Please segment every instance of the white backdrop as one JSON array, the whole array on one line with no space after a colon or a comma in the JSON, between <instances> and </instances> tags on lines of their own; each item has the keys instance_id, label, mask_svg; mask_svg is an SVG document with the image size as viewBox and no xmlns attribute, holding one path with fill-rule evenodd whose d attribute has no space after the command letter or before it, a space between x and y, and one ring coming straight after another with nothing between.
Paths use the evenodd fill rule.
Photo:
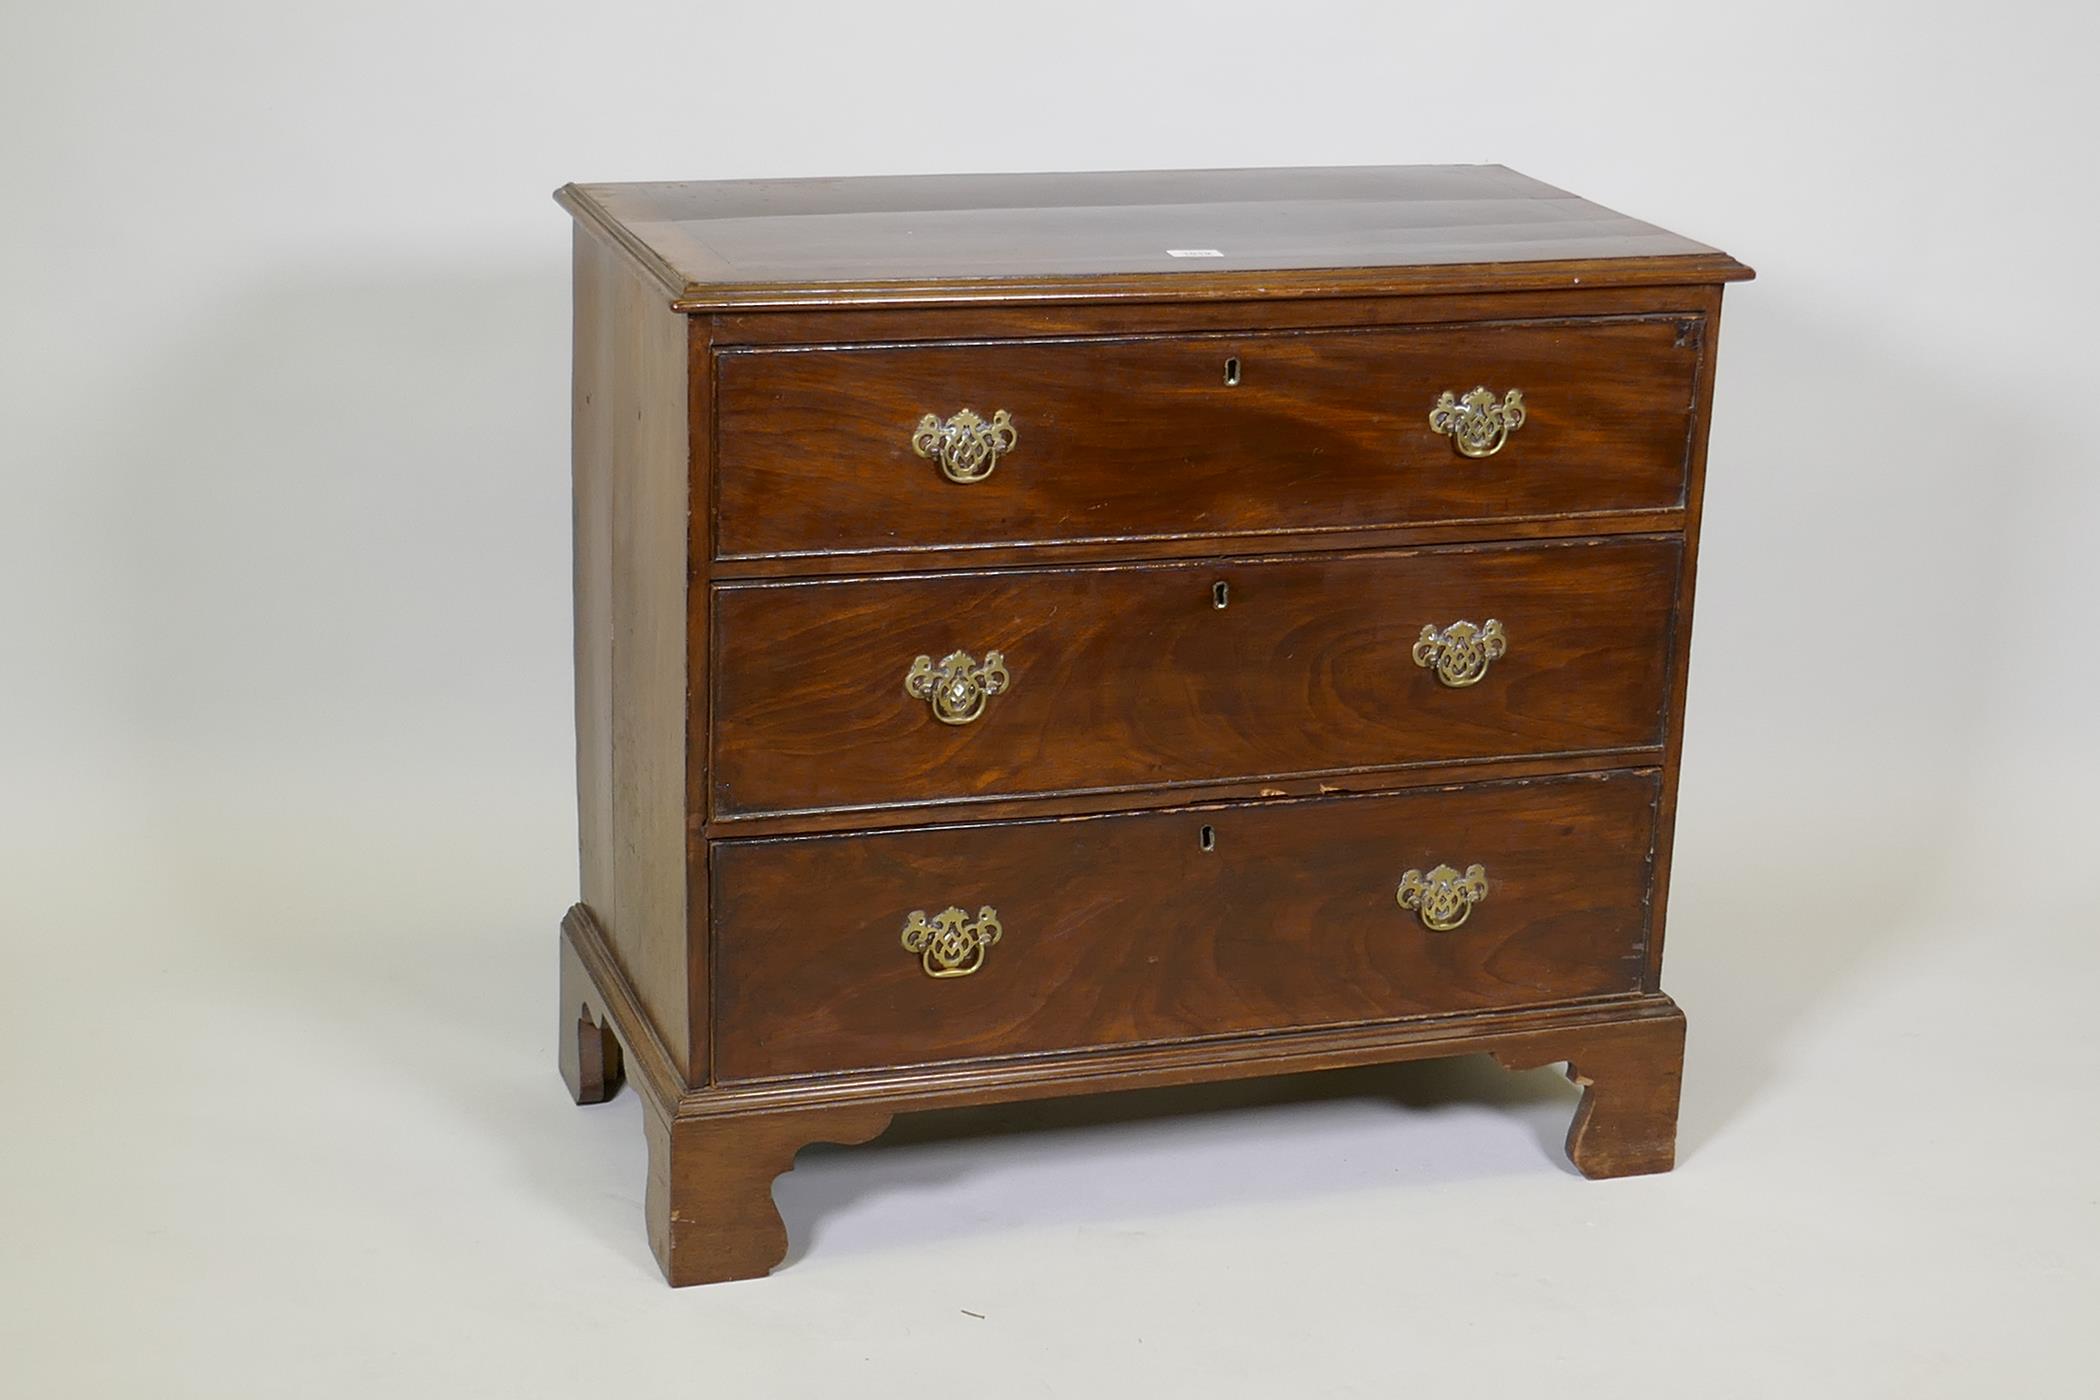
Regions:
<instances>
[{"instance_id":1,"label":"white backdrop","mask_svg":"<svg viewBox=\"0 0 2100 1400\"><path fill-rule=\"evenodd\" d=\"M1892 1268L1900 1275L1863 1335L1914 1340L1965 1295L1928 1288L1897 1241L1989 1252L2012 1227L1961 1213L1993 1192L2035 1198L2034 1156L2093 1145L2025 1116L1990 1143L2011 1174L1997 1177L1947 1076L1968 1065L1977 1098L2034 1073L2090 1104L2093 881L2100 457L2084 418L2096 391L2091 60L2100 30L2090 5L1589 4L484 4L10 5L0 63L1 482L0 937L19 978L1 1074L34 1139L0 1154L0 1206L29 1250L0 1265L1 1322L58 1394L154 1373L164 1394L242 1391L226 1356L261 1356L256 1380L350 1327L322 1375L480 1375L429 1312L378 1308L341 1271L411 1267L472 1299L508 1296L458 1261L490 1254L550 1295L589 1260L608 1276L591 1307L648 1309L652 1327L785 1326L766 1309L894 1286L927 1222L896 1224L854 1193L790 1223L820 1239L802 1268L704 1304L650 1291L631 1122L551 1111L551 929L574 890L567 546L567 219L547 198L561 181L1092 168L1497 161L1732 252L1761 274L1727 296L1712 446L1669 978L1694 1021L1681 1192L1744 1143L1743 1197L1860 1247L1813 1269ZM1909 1354L1925 1387L2024 1366L2048 1390L2050 1299L2094 1298L2095 1206L2070 1189L2053 1265L2013 1253L1964 1272L1979 1309L2005 1309L2015 1279L2042 1290L1991 1345ZM1115 1234L1160 1202L1110 1192L1097 1216L991 1203L1003 1148L964 1141L939 1173L999 1225L934 1233L992 1281L1024 1237ZM1898 1175L1966 1154L1975 1173L1860 1225L1879 1188L1825 1166L1848 1146ZM319 1276L262 1306L282 1355L203 1316L217 1278L257 1299L285 1269ZM1792 1076L1900 1046L1907 1056L1793 1120L1777 1113ZM1533 1314L1490 1310L1551 1337L1539 1376L1605 1339L1567 1294ZM512 1393L577 1379L516 1308ZM1036 1325L1087 1328L1126 1359L1142 1355L1072 1293L1032 1301ZM504 1228L478 1190L524 1180L556 1226ZM1210 1242L1285 1210L1247 1180L1199 1200L1215 1212L1251 1195ZM101 1308L138 1340L114 1353L59 1344ZM1102 1127L1040 1189L1080 1180L1126 1145ZM1072 1269L1194 1267L1171 1240L1156 1254L1071 1255ZM1785 1206L1756 1193L1794 1168L1842 1192ZM1858 1021L1927 965L1949 993ZM403 1223L430 1197L479 1226L460 1239ZM1772 1378L1748 1362L1707 1376L1707 1395ZM1828 1376L1865 1355L1800 1335ZM525 1134L588 1143L576 1161L516 1146ZM856 1179L845 1155L803 1168L789 1182ZM1540 1206L1574 1225L1605 1193ZM1549 1172L1528 1140L1504 1175ZM1249 1351L1233 1372L1251 1384L1274 1356ZM346 1122L380 1143L344 1160Z\"/></svg>"}]
</instances>

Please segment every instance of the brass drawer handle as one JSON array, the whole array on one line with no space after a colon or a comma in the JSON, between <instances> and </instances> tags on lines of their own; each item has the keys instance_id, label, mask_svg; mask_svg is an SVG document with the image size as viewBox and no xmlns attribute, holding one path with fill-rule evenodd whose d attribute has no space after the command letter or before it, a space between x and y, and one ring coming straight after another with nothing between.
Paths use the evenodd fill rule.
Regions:
<instances>
[{"instance_id":1,"label":"brass drawer handle","mask_svg":"<svg viewBox=\"0 0 2100 1400\"><path fill-rule=\"evenodd\" d=\"M1001 939L1004 930L993 907L988 905L981 907L973 921L961 907L951 906L929 919L923 910L913 910L907 917L901 935L902 946L909 952L920 955L923 969L928 976L939 979L968 976L983 965L986 950Z\"/></svg>"},{"instance_id":2,"label":"brass drawer handle","mask_svg":"<svg viewBox=\"0 0 2100 1400\"><path fill-rule=\"evenodd\" d=\"M1478 626L1462 620L1440 629L1431 624L1423 627L1412 649L1413 660L1418 666L1433 669L1439 681L1447 687L1462 688L1475 684L1485 675L1491 662L1503 656L1508 650L1508 639L1502 623L1490 617L1485 623Z\"/></svg>"},{"instance_id":3,"label":"brass drawer handle","mask_svg":"<svg viewBox=\"0 0 2100 1400\"><path fill-rule=\"evenodd\" d=\"M937 665L928 654L915 657L905 680L906 694L929 703L935 717L944 724L961 725L975 721L983 712L990 697L1006 690L1011 680L999 650L988 650L981 665L967 652L958 650L947 655Z\"/></svg>"},{"instance_id":4,"label":"brass drawer handle","mask_svg":"<svg viewBox=\"0 0 2100 1400\"><path fill-rule=\"evenodd\" d=\"M1485 900L1488 890L1484 867L1479 864L1468 865L1463 875L1451 866L1441 864L1426 873L1412 868L1402 875L1396 897L1401 908L1418 912L1423 926L1438 932L1454 930L1465 922L1473 905Z\"/></svg>"},{"instance_id":5,"label":"brass drawer handle","mask_svg":"<svg viewBox=\"0 0 2100 1400\"><path fill-rule=\"evenodd\" d=\"M1486 386L1477 386L1460 399L1448 390L1442 393L1429 415L1429 423L1438 434L1450 437L1459 454L1469 458L1485 458L1493 455L1505 445L1509 434L1522 427L1526 418L1522 392L1512 387L1498 404Z\"/></svg>"},{"instance_id":6,"label":"brass drawer handle","mask_svg":"<svg viewBox=\"0 0 2100 1400\"><path fill-rule=\"evenodd\" d=\"M913 450L919 457L935 459L947 480L965 484L983 480L992 474L999 457L1016 447L1017 432L1006 409L996 410L988 423L966 406L944 422L929 412L919 422L910 442Z\"/></svg>"}]
</instances>

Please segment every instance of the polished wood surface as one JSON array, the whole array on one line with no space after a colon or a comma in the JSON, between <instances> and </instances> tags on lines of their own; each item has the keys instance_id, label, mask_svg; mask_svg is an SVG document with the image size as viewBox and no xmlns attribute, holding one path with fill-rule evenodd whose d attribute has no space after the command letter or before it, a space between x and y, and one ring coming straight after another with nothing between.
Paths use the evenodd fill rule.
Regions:
<instances>
[{"instance_id":1,"label":"polished wood surface","mask_svg":"<svg viewBox=\"0 0 2100 1400\"><path fill-rule=\"evenodd\" d=\"M718 354L717 553L727 559L944 547L1240 536L1681 507L1700 321L1682 317L1459 327L1301 331L1191 337L731 351ZM953 483L910 447L922 414L945 418L963 408L1011 413L1017 443L984 481ZM1429 425L1440 393L1464 394L1476 386L1522 390L1527 420L1492 458L1467 459Z\"/></svg>"},{"instance_id":2,"label":"polished wood surface","mask_svg":"<svg viewBox=\"0 0 2100 1400\"><path fill-rule=\"evenodd\" d=\"M1584 1091L1567 1136L1571 1161L1588 1177L1667 1171L1672 1159L1683 1041L1683 1014L1658 993L1529 1009L1073 1052L1012 1059L894 1068L872 1073L693 1087L668 1066L587 908L578 905L564 918L563 939L603 993L616 1025L635 1034L651 1160L644 1209L649 1238L668 1280L680 1284L760 1277L781 1260L787 1239L770 1188L802 1144L866 1140L894 1113L1137 1089L1488 1052L1513 1069L1565 1062Z\"/></svg>"},{"instance_id":3,"label":"polished wood surface","mask_svg":"<svg viewBox=\"0 0 2100 1400\"><path fill-rule=\"evenodd\" d=\"M689 321L667 310L625 263L579 232L574 243L575 298L572 421L576 704L580 845L584 899L598 912L652 1020L686 1070L692 994L688 982L688 853L686 845L687 595L685 514L689 487Z\"/></svg>"},{"instance_id":4,"label":"polished wood surface","mask_svg":"<svg viewBox=\"0 0 2100 1400\"><path fill-rule=\"evenodd\" d=\"M1567 1151L1587 1176L1668 1170L1673 1161L1684 1020L1659 983L1721 285L1750 275L1732 259L1495 167L567 187L559 197L576 217L576 587L582 901L562 920L557 1057L570 1095L594 1103L632 1082L647 1100L649 1238L673 1283L754 1277L786 1249L769 1184L805 1142L866 1140L897 1112L1486 1051L1512 1067L1562 1062L1583 1090ZM985 482L952 484L907 445L921 415L1008 410L1021 440ZM944 727L902 685L913 656L1002 650L1012 683L973 724ZM898 939L907 913L993 905L1006 931L975 973L936 981ZM1437 393L1522 389L1528 421L1493 458L1464 459L1426 421ZM1442 687L1408 655L1421 626L1492 617L1511 642L1476 686ZM1461 927L1434 933L1394 898L1405 869L1483 864L1490 892Z\"/></svg>"},{"instance_id":5,"label":"polished wood surface","mask_svg":"<svg viewBox=\"0 0 2100 1400\"><path fill-rule=\"evenodd\" d=\"M828 1075L692 1084L673 1069L652 1036L589 908L576 904L562 919L562 943L573 949L604 1004L621 1042L627 1078L644 1100L684 1119L735 1117L854 1104L876 1105L901 1112L1326 1069L1429 1056L1467 1054L1682 1015L1670 997L1650 990L1631 995L1481 1012L1053 1052L1033 1056L951 1061Z\"/></svg>"},{"instance_id":6,"label":"polished wood surface","mask_svg":"<svg viewBox=\"0 0 2100 1400\"><path fill-rule=\"evenodd\" d=\"M650 1105L643 1113L649 1157L643 1207L650 1245L669 1283L681 1286L763 1276L785 1255L789 1237L771 1196L772 1180L790 1169L797 1150L813 1143L859 1144L886 1129L892 1114L878 1107L848 1106L744 1117L684 1118Z\"/></svg>"},{"instance_id":7,"label":"polished wood surface","mask_svg":"<svg viewBox=\"0 0 2100 1400\"><path fill-rule=\"evenodd\" d=\"M1484 290L1398 295L1363 292L1321 298L1244 296L1228 299L1182 298L1113 304L997 300L935 305L764 308L693 316L717 349L835 345L890 345L938 342L1191 336L1289 330L1351 330L1513 322L1695 317L1717 310L1720 287L1692 284L1514 290L1499 286Z\"/></svg>"},{"instance_id":8,"label":"polished wood surface","mask_svg":"<svg viewBox=\"0 0 2100 1400\"><path fill-rule=\"evenodd\" d=\"M1516 1007L1640 991L1656 776L1644 771L1367 798L1339 798L865 836L722 843L714 847L717 1072L735 1080ZM1005 931L975 974L936 980L899 941L908 912L994 906ZM1481 863L1490 892L1457 930L1433 931L1395 898L1403 871Z\"/></svg>"},{"instance_id":9,"label":"polished wood surface","mask_svg":"<svg viewBox=\"0 0 2100 1400\"><path fill-rule=\"evenodd\" d=\"M811 585L717 585L713 791L716 818L905 803L1079 792L1328 773L1418 763L1659 745L1679 548L1672 536L1505 546L874 579ZM969 725L942 724L902 684L916 654L939 660L953 650L1002 651L1011 682ZM1410 656L1422 626L1494 619L1505 627L1510 649L1472 686L1449 688Z\"/></svg>"},{"instance_id":10,"label":"polished wood surface","mask_svg":"<svg viewBox=\"0 0 2100 1400\"><path fill-rule=\"evenodd\" d=\"M1520 1040L1499 1045L1490 1053L1507 1068L1521 1071L1564 1062L1569 1079L1584 1089L1566 1139L1567 1156L1584 1176L1597 1179L1668 1172L1674 1167L1685 1031L1681 1013L1598 1029L1573 1044Z\"/></svg>"},{"instance_id":11,"label":"polished wood surface","mask_svg":"<svg viewBox=\"0 0 2100 1400\"><path fill-rule=\"evenodd\" d=\"M1708 246L1620 214L1498 165L943 176L568 185L556 197L587 227L628 254L688 311L771 305L899 303L996 299L1331 294L1362 289L1421 291L1528 285L1692 284L1748 276L1748 270Z\"/></svg>"},{"instance_id":12,"label":"polished wood surface","mask_svg":"<svg viewBox=\"0 0 2100 1400\"><path fill-rule=\"evenodd\" d=\"M1673 636L1669 707L1676 720L1668 726L1665 738L1664 778L1652 900L1657 911L1667 909L1672 865L1676 810L1681 772L1693 631L1695 581L1704 505L1708 442L1705 426L1711 415L1716 378L1721 288L1709 289L1714 313L1708 324L1700 374L1695 393L1695 430L1691 437L1691 457L1686 510L1682 525L1684 551ZM1660 918L1649 951L1649 986L1660 986L1664 923Z\"/></svg>"}]
</instances>

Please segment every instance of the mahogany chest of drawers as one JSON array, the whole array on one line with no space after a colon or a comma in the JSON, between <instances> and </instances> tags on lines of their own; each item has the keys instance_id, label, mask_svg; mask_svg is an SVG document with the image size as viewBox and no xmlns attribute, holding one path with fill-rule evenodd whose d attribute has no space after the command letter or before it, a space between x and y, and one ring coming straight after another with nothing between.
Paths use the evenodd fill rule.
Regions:
<instances>
[{"instance_id":1,"label":"mahogany chest of drawers","mask_svg":"<svg viewBox=\"0 0 2100 1400\"><path fill-rule=\"evenodd\" d=\"M1684 1020L1658 985L1708 416L1722 285L1751 273L1725 255L1494 166L567 186L558 197L574 216L574 588L583 896L561 929L561 1069L578 1102L604 1099L630 1074L646 1097L649 1238L677 1284L763 1275L787 1246L770 1185L805 1143L866 1141L902 1110L1485 1051L1514 1068L1561 1062L1584 1089L1568 1151L1588 1176L1665 1171L1672 1163Z\"/></svg>"}]
</instances>

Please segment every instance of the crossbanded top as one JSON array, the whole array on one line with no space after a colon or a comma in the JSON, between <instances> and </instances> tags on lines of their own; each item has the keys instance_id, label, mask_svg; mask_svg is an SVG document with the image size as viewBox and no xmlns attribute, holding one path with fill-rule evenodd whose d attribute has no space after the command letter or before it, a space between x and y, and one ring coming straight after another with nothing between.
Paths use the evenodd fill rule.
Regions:
<instances>
[{"instance_id":1,"label":"crossbanded top","mask_svg":"<svg viewBox=\"0 0 2100 1400\"><path fill-rule=\"evenodd\" d=\"M1402 166L1191 171L924 176L567 185L555 196L589 230L624 250L684 310L1019 301L1164 300L1710 283L1748 278L1751 270L1712 248L1498 166Z\"/></svg>"}]
</instances>

